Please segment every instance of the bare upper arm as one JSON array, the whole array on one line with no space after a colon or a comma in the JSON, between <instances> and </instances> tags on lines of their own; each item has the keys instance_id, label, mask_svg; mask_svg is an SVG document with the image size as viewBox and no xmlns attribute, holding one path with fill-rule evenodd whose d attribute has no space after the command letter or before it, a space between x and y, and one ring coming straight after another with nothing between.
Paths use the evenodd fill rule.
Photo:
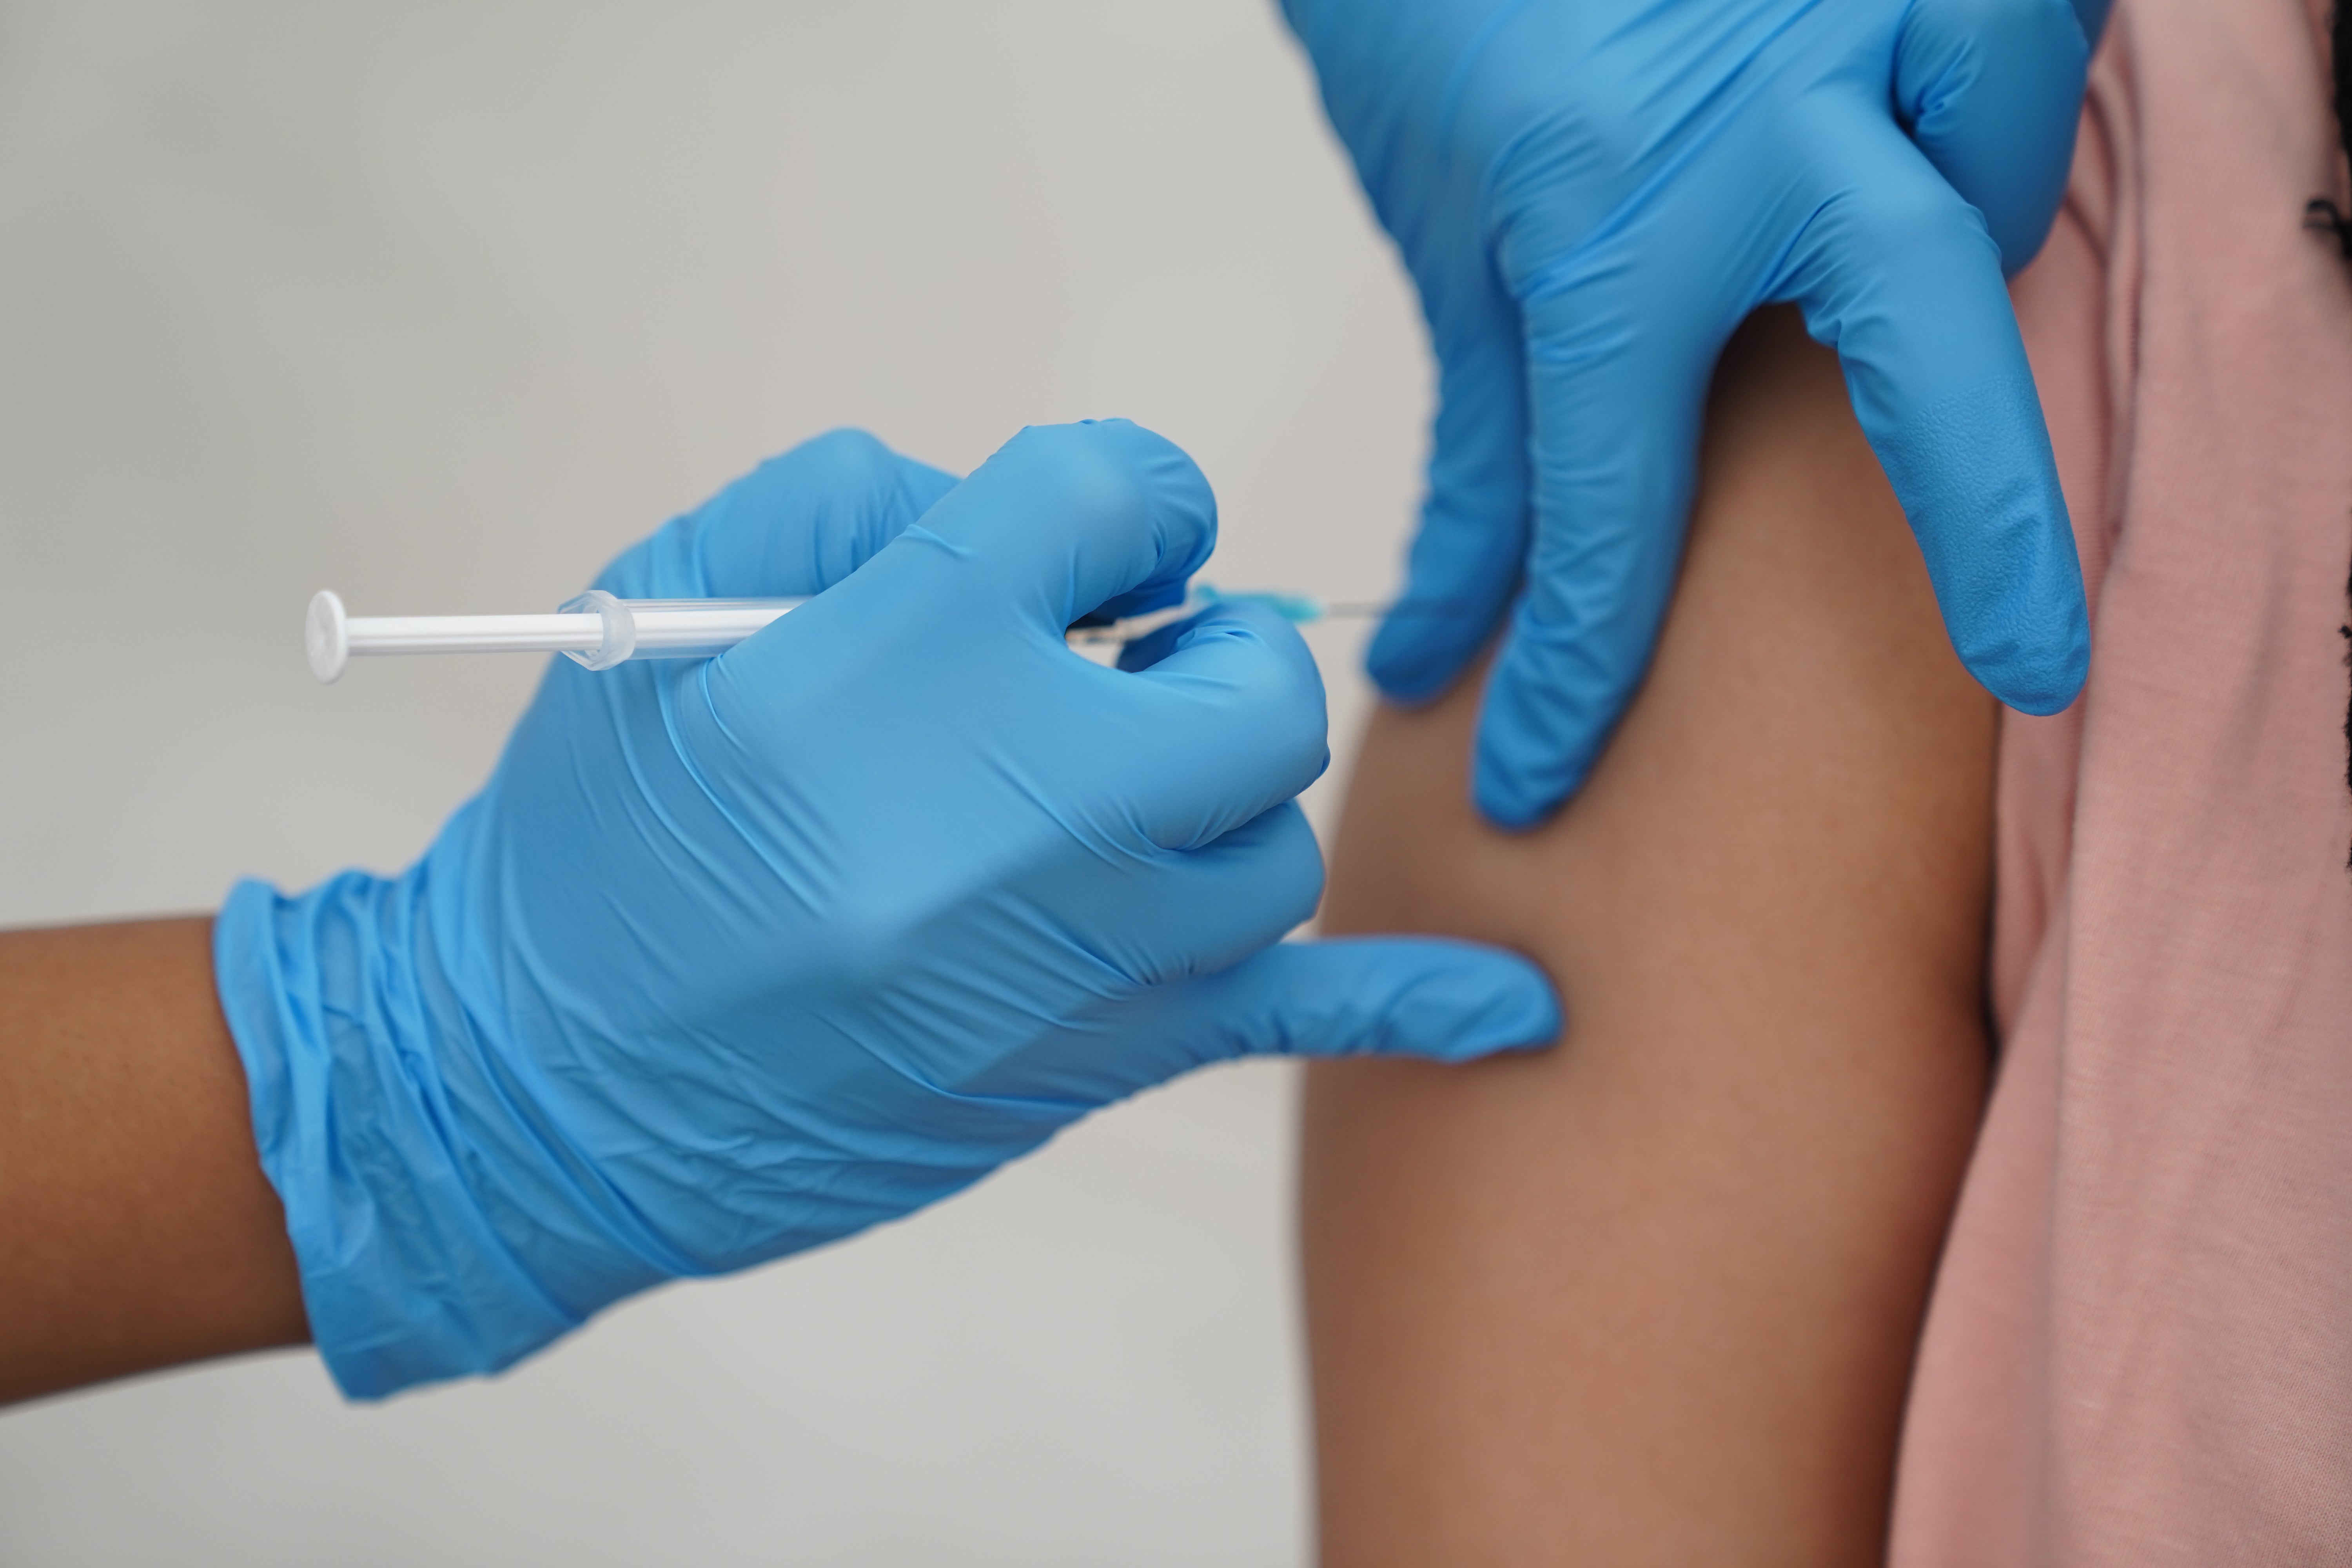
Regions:
<instances>
[{"instance_id":1,"label":"bare upper arm","mask_svg":"<svg viewBox=\"0 0 2352 1568\"><path fill-rule=\"evenodd\" d=\"M1981 985L1995 708L1953 657L1902 517L1850 415L1837 366L1787 312L1767 312L1742 331L1717 374L1686 564L1653 671L1585 791L1544 828L1509 837L1481 823L1466 799L1476 681L1423 710L1380 712L1365 742L1332 860L1327 930L1444 931L1517 946L1550 968L1571 1019L1559 1050L1465 1070L1392 1063L1318 1067L1308 1093L1303 1214L1328 1563L1874 1561L1911 1342L1982 1091Z\"/></svg>"}]
</instances>

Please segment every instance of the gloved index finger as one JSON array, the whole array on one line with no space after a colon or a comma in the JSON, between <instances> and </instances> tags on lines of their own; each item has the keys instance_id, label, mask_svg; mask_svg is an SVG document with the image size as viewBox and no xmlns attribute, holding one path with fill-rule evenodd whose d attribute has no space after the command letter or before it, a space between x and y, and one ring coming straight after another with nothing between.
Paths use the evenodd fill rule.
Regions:
<instances>
[{"instance_id":1,"label":"gloved index finger","mask_svg":"<svg viewBox=\"0 0 2352 1568\"><path fill-rule=\"evenodd\" d=\"M598 581L598 586L625 598L793 597L820 594L856 571L957 484L954 476L897 453L866 432L846 428L820 436L767 461L691 511L675 519L616 559Z\"/></svg>"},{"instance_id":2,"label":"gloved index finger","mask_svg":"<svg viewBox=\"0 0 2352 1568\"><path fill-rule=\"evenodd\" d=\"M934 611L965 618L1003 616L1057 640L1071 623L1116 599L1131 605L1181 594L1181 585L1209 556L1217 534L1215 503L1208 483L1188 456L1167 439L1123 419L1024 428L941 500L877 563L902 602L948 600Z\"/></svg>"},{"instance_id":3,"label":"gloved index finger","mask_svg":"<svg viewBox=\"0 0 2352 1568\"><path fill-rule=\"evenodd\" d=\"M1123 784L1143 831L1158 847L1179 850L1201 847L1299 794L1328 767L1328 717L1320 673L1295 626L1260 605L1218 605L1186 626L1168 656L1134 674L1108 672L1101 730L1118 742L1105 755Z\"/></svg>"},{"instance_id":4,"label":"gloved index finger","mask_svg":"<svg viewBox=\"0 0 2352 1568\"><path fill-rule=\"evenodd\" d=\"M1449 687L1484 646L1509 605L1528 550L1530 525L1527 374L1517 310L1496 289L1458 288L1430 304L1430 329L1440 368L1439 403L1419 528L1411 545L1405 588L1380 626L1365 656L1368 673L1388 698L1407 703L1431 700Z\"/></svg>"}]
</instances>

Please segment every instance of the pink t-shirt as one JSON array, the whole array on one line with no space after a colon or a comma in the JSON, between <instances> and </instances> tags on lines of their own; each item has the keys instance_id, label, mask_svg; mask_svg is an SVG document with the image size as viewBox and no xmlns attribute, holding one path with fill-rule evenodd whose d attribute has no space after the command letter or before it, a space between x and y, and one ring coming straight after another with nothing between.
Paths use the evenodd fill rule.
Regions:
<instances>
[{"instance_id":1,"label":"pink t-shirt","mask_svg":"<svg viewBox=\"0 0 2352 1568\"><path fill-rule=\"evenodd\" d=\"M2121 0L2094 72L2068 202L2048 249L2015 288L2093 595L2094 658L2084 699L2055 719L2008 718L2002 739L1993 987L2003 1045L1998 1084L1937 1286L1907 1422L1895 1521L1895 1568L2352 1563L2352 800L2347 786L2347 574L2352 566L2352 276L2333 236L2303 226L2310 197L2345 198L2322 4L2294 0Z\"/></svg>"}]
</instances>

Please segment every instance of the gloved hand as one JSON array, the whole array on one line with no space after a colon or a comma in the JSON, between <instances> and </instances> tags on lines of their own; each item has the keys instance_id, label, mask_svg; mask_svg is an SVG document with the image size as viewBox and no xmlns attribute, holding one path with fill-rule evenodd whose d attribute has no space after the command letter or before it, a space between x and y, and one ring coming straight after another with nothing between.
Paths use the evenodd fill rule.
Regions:
<instances>
[{"instance_id":1,"label":"gloved hand","mask_svg":"<svg viewBox=\"0 0 2352 1568\"><path fill-rule=\"evenodd\" d=\"M1959 657L1999 698L2030 713L2070 703L2087 671L2088 629L2078 564L2037 398L2002 279L2040 247L2063 190L2098 1L1959 0L1283 0L1370 200L1417 283L1441 370L1427 498L1403 595L1371 646L1370 672L1391 697L1418 702L1445 689L1511 611L1482 713L1474 774L1477 805L1504 826L1531 826L1579 787L1645 671L1677 571L1705 394L1718 351L1759 304L1796 300L1813 336L1840 353L1856 412L1911 521Z\"/></svg>"},{"instance_id":2,"label":"gloved hand","mask_svg":"<svg viewBox=\"0 0 2352 1568\"><path fill-rule=\"evenodd\" d=\"M824 437L772 462L619 558L599 584L625 597L823 595L718 659L632 663L598 674L556 660L489 782L402 877L346 873L297 898L241 883L216 924L216 982L247 1069L263 1164L285 1202L316 1341L343 1390L357 1397L509 1364L619 1298L668 1278L734 1270L853 1233L950 1194L1102 1104L1210 1061L1262 1053L1413 1052L1454 1060L1549 1039L1559 1022L1548 984L1523 960L1460 943L1383 940L1269 946L1316 907L1322 862L1293 797L1327 765L1322 686L1306 647L1278 617L1246 608L1202 616L1154 667L1133 674L1096 667L1064 646L1064 626L1101 604L1179 585L1210 552L1216 525L1209 487L1181 451L1136 426L1114 423L1025 430L962 484L851 433Z\"/></svg>"}]
</instances>

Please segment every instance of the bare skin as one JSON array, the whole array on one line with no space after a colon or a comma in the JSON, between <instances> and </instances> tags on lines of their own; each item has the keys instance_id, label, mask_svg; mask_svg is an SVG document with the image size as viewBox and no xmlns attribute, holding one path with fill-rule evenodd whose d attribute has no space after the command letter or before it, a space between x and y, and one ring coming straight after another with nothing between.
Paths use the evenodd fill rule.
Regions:
<instances>
[{"instance_id":1,"label":"bare skin","mask_svg":"<svg viewBox=\"0 0 2352 1568\"><path fill-rule=\"evenodd\" d=\"M308 1342L308 1327L281 1204L261 1170L251 1130L244 1072L215 997L208 918L0 933L0 1404L195 1359Z\"/></svg>"},{"instance_id":2,"label":"bare skin","mask_svg":"<svg viewBox=\"0 0 2352 1568\"><path fill-rule=\"evenodd\" d=\"M1540 831L1507 837L1476 820L1465 794L1478 681L1423 710L1380 712L1366 742L1333 859L1325 929L1444 932L1516 946L1549 967L1571 1019L1559 1050L1461 1068L1351 1061L1312 1068L1305 1114L1303 1223L1326 1568L1400 1564L1862 1564L1882 1561L1896 1426L1928 1282L1981 1106L1989 1066L1981 1008L1995 709L1952 655L1901 514L1852 417L1835 362L1784 311L1752 321L1718 371L1687 563L1653 673L1584 793Z\"/></svg>"}]
</instances>

